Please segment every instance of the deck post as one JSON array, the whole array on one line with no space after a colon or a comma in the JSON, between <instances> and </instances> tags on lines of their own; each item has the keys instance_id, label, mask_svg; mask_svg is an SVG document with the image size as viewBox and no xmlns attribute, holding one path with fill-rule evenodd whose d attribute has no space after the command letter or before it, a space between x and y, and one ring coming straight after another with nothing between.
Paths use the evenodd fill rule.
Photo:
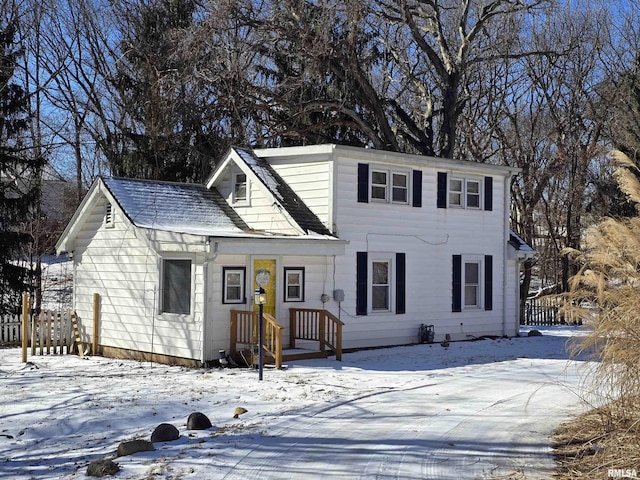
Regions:
<instances>
[{"instance_id":1,"label":"deck post","mask_svg":"<svg viewBox=\"0 0 640 480\"><path fill-rule=\"evenodd\" d=\"M231 310L230 333L230 355L233 359L237 352L237 326L238 316L237 311Z\"/></svg>"},{"instance_id":2,"label":"deck post","mask_svg":"<svg viewBox=\"0 0 640 480\"><path fill-rule=\"evenodd\" d=\"M276 328L275 351L275 367L279 369L282 368L282 331L280 328Z\"/></svg>"},{"instance_id":3,"label":"deck post","mask_svg":"<svg viewBox=\"0 0 640 480\"><path fill-rule=\"evenodd\" d=\"M25 363L27 362L27 355L28 333L28 324L29 302L29 297L27 293L23 293L22 296L22 362Z\"/></svg>"},{"instance_id":4,"label":"deck post","mask_svg":"<svg viewBox=\"0 0 640 480\"><path fill-rule=\"evenodd\" d=\"M296 332L296 328L297 322L296 323L297 314L296 309L290 308L289 311L290 320L289 339L289 345L291 349L295 349Z\"/></svg>"},{"instance_id":5,"label":"deck post","mask_svg":"<svg viewBox=\"0 0 640 480\"><path fill-rule=\"evenodd\" d=\"M317 313L319 319L318 330L319 343L320 351L324 353L326 346L326 338L325 329L326 319L326 315L324 311Z\"/></svg>"},{"instance_id":6,"label":"deck post","mask_svg":"<svg viewBox=\"0 0 640 480\"><path fill-rule=\"evenodd\" d=\"M337 327L336 336L336 348L335 353L337 362L342 360L342 324L338 323L336 327Z\"/></svg>"}]
</instances>

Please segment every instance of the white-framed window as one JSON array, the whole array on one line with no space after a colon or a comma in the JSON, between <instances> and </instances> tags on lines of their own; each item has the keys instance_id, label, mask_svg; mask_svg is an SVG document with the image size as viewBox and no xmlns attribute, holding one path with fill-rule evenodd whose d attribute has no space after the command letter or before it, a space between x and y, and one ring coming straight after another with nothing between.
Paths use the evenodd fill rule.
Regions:
<instances>
[{"instance_id":1,"label":"white-framed window","mask_svg":"<svg viewBox=\"0 0 640 480\"><path fill-rule=\"evenodd\" d=\"M454 207L473 209L482 209L481 198L482 190L480 180L461 178L450 178L449 183L449 206Z\"/></svg>"},{"instance_id":2,"label":"white-framed window","mask_svg":"<svg viewBox=\"0 0 640 480\"><path fill-rule=\"evenodd\" d=\"M392 281L391 258L377 258L373 257L371 261L370 266L370 283L371 289L370 312L383 312L391 310L391 287Z\"/></svg>"},{"instance_id":3,"label":"white-framed window","mask_svg":"<svg viewBox=\"0 0 640 480\"><path fill-rule=\"evenodd\" d=\"M232 199L233 203L248 203L249 199L249 188L248 190L249 185L246 174L242 172L238 172L233 174L233 197Z\"/></svg>"},{"instance_id":4,"label":"white-framed window","mask_svg":"<svg viewBox=\"0 0 640 480\"><path fill-rule=\"evenodd\" d=\"M456 207L463 207L463 190L464 180L457 178L451 178L449 184L449 205Z\"/></svg>"},{"instance_id":5,"label":"white-framed window","mask_svg":"<svg viewBox=\"0 0 640 480\"><path fill-rule=\"evenodd\" d=\"M466 309L481 308L480 292L481 286L481 262L478 260L464 260L464 308Z\"/></svg>"},{"instance_id":6,"label":"white-framed window","mask_svg":"<svg viewBox=\"0 0 640 480\"><path fill-rule=\"evenodd\" d=\"M189 315L191 310L192 263L190 259L162 259L162 300L161 313L165 313Z\"/></svg>"},{"instance_id":7,"label":"white-framed window","mask_svg":"<svg viewBox=\"0 0 640 480\"><path fill-rule=\"evenodd\" d=\"M370 197L372 201L376 201L390 203L408 204L409 200L409 172L397 172L389 170L371 168L370 181Z\"/></svg>"},{"instance_id":8,"label":"white-framed window","mask_svg":"<svg viewBox=\"0 0 640 480\"><path fill-rule=\"evenodd\" d=\"M481 185L480 181L476 180L467 180L465 185L466 199L466 208L477 209L481 209Z\"/></svg>"},{"instance_id":9,"label":"white-framed window","mask_svg":"<svg viewBox=\"0 0 640 480\"><path fill-rule=\"evenodd\" d=\"M392 172L392 197L391 199L393 203L401 203L405 204L408 203L409 181L409 177L407 173L400 173Z\"/></svg>"},{"instance_id":10,"label":"white-framed window","mask_svg":"<svg viewBox=\"0 0 640 480\"><path fill-rule=\"evenodd\" d=\"M488 311L493 310L493 255L463 255L457 254L452 256L452 312L460 312L464 310L484 310Z\"/></svg>"},{"instance_id":11,"label":"white-framed window","mask_svg":"<svg viewBox=\"0 0 640 480\"><path fill-rule=\"evenodd\" d=\"M245 281L246 271L245 267L223 267L223 303L227 304L230 303L245 303Z\"/></svg>"},{"instance_id":12,"label":"white-framed window","mask_svg":"<svg viewBox=\"0 0 640 480\"><path fill-rule=\"evenodd\" d=\"M371 200L378 200L386 202L388 201L387 187L388 177L388 171L372 170L371 173Z\"/></svg>"},{"instance_id":13,"label":"white-framed window","mask_svg":"<svg viewBox=\"0 0 640 480\"><path fill-rule=\"evenodd\" d=\"M115 214L112 203L111 202L107 202L105 206L105 214L104 221L105 227L109 228L113 228L115 225Z\"/></svg>"},{"instance_id":14,"label":"white-framed window","mask_svg":"<svg viewBox=\"0 0 640 480\"><path fill-rule=\"evenodd\" d=\"M284 293L285 297L284 302L300 302L304 301L304 293L305 269L302 267L285 267L284 270L285 284Z\"/></svg>"}]
</instances>

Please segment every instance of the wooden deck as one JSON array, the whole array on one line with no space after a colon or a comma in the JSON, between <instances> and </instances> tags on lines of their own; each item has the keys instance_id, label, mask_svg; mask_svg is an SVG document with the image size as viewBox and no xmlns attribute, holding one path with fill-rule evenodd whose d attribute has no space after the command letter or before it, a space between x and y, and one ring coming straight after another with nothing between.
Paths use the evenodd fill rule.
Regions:
<instances>
[{"instance_id":1,"label":"wooden deck","mask_svg":"<svg viewBox=\"0 0 640 480\"><path fill-rule=\"evenodd\" d=\"M263 362L267 364L274 364L277 368L281 368L284 361L320 358L327 358L330 352L335 354L336 360L340 361L342 353L342 322L329 312L325 310L307 309L290 309L290 321L289 342L288 349L283 347L282 331L286 328L270 315L263 315L264 336L263 351ZM230 355L236 362L252 364L257 363L258 326L259 322L258 313L251 311L244 311L232 310L231 315Z\"/></svg>"}]
</instances>

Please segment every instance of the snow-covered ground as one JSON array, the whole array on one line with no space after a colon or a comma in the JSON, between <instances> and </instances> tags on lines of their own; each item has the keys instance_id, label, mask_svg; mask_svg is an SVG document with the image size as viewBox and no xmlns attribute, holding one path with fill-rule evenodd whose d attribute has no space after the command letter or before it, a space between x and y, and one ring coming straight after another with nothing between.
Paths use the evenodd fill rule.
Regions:
<instances>
[{"instance_id":1,"label":"snow-covered ground","mask_svg":"<svg viewBox=\"0 0 640 480\"><path fill-rule=\"evenodd\" d=\"M114 459L121 468L114 479L315 479L322 478L401 479L550 478L553 465L549 436L558 424L587 409L586 377L593 363L569 360L564 343L582 327L543 328L544 336L452 343L447 349L438 344L361 351L343 355L342 363L329 359L291 362L284 370L265 369L261 383L254 369L192 369L95 357L57 356L29 356L27 364L21 363L21 349L0 349L0 478L23 479L84 479L89 461L114 456L119 443L128 440L147 439L159 423L172 423L182 434L175 442L155 443L156 450ZM185 428L188 414L198 411L207 415L214 425L210 430L190 431ZM249 411L235 420L234 408L241 406Z\"/></svg>"},{"instance_id":2,"label":"snow-covered ground","mask_svg":"<svg viewBox=\"0 0 640 480\"><path fill-rule=\"evenodd\" d=\"M73 264L66 256L62 256L46 255L41 258L42 278L42 306L43 310L58 311L70 310L72 306ZM22 258L13 262L22 267L35 271L37 265L26 258ZM20 311L21 305L15 305L16 311Z\"/></svg>"}]
</instances>

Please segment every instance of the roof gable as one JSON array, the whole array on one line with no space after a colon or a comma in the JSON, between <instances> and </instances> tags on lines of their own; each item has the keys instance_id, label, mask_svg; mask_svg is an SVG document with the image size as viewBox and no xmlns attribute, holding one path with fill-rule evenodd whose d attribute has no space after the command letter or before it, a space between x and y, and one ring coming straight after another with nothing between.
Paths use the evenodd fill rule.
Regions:
<instances>
[{"instance_id":1,"label":"roof gable","mask_svg":"<svg viewBox=\"0 0 640 480\"><path fill-rule=\"evenodd\" d=\"M320 220L294 191L280 176L267 161L255 155L252 150L245 148L237 148L233 148L239 157L250 169L254 175L258 178L271 194L301 228L307 232L313 232L323 235L333 235L330 231Z\"/></svg>"},{"instance_id":2,"label":"roof gable","mask_svg":"<svg viewBox=\"0 0 640 480\"><path fill-rule=\"evenodd\" d=\"M129 220L136 226L189 234L208 235L222 231L227 232L238 232L251 230L215 189L208 189L203 185L120 178L104 178L103 182Z\"/></svg>"},{"instance_id":3,"label":"roof gable","mask_svg":"<svg viewBox=\"0 0 640 480\"><path fill-rule=\"evenodd\" d=\"M138 227L191 235L208 236L218 235L229 236L243 234L251 230L221 196L217 190L210 190L202 185L131 179L97 177L55 245L57 254L73 251L75 239L87 220L93 207L101 197L106 197L107 201L117 205L129 222Z\"/></svg>"},{"instance_id":4,"label":"roof gable","mask_svg":"<svg viewBox=\"0 0 640 480\"><path fill-rule=\"evenodd\" d=\"M263 188L285 212L297 225L305 233L313 232L322 235L335 236L295 192L280 176L266 160L259 157L250 148L232 147L225 157L218 165L207 181L206 186L212 190L222 177L224 172L233 162L244 172L252 178L259 181Z\"/></svg>"}]
</instances>

